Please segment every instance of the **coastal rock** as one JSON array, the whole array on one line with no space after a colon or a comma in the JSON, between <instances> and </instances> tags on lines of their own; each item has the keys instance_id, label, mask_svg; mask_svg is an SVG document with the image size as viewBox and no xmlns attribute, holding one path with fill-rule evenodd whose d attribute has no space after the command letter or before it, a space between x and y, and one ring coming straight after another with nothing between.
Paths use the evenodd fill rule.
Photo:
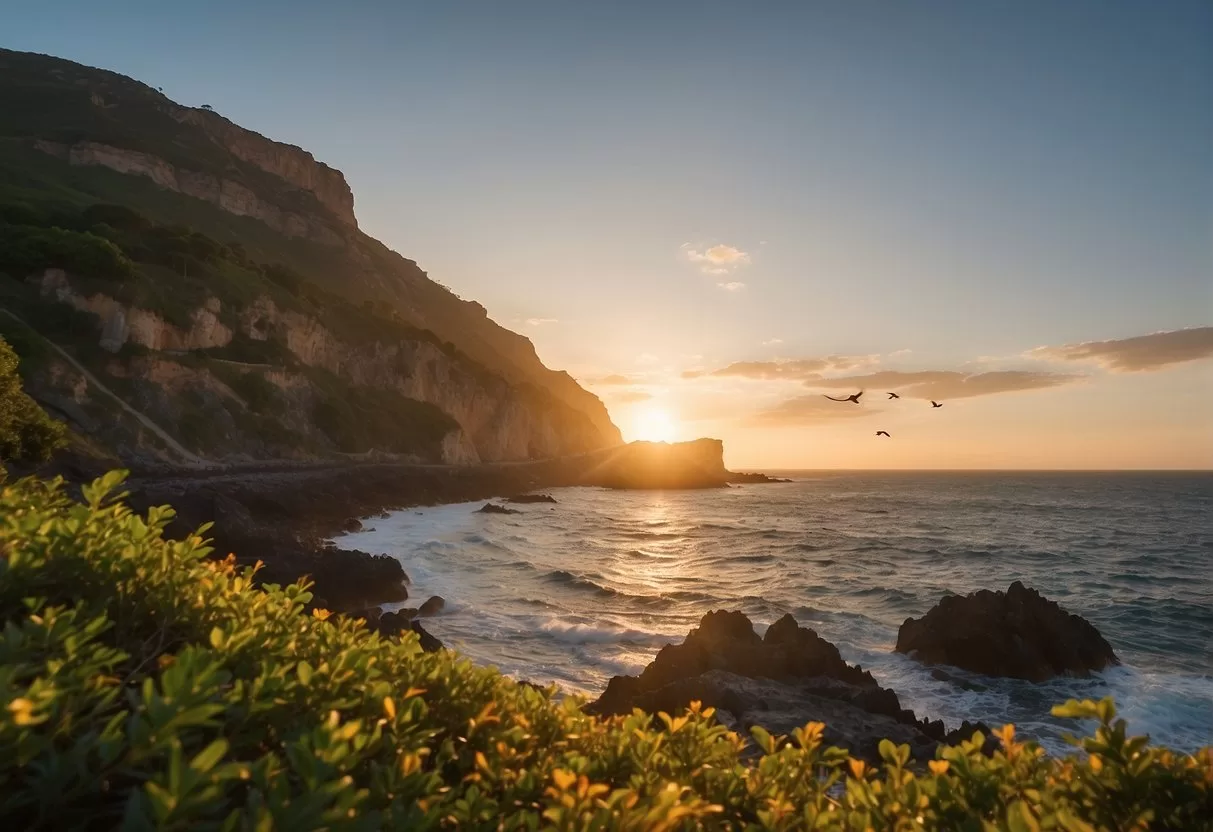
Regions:
<instances>
[{"instance_id":1,"label":"coastal rock","mask_svg":"<svg viewBox=\"0 0 1213 832\"><path fill-rule=\"evenodd\" d=\"M444 646L440 640L425 630L418 621L413 620L409 622L409 629L418 634L421 648L424 652L436 652L443 649Z\"/></svg>"},{"instance_id":2,"label":"coastal rock","mask_svg":"<svg viewBox=\"0 0 1213 832\"><path fill-rule=\"evenodd\" d=\"M521 514L519 511L490 503L487 503L474 513L495 514L500 514L504 515L515 514Z\"/></svg>"},{"instance_id":3,"label":"coastal rock","mask_svg":"<svg viewBox=\"0 0 1213 832\"><path fill-rule=\"evenodd\" d=\"M599 455L587 469L584 484L621 489L689 489L726 487L729 474L723 463L723 444L720 440L704 438L686 442L672 443L636 441Z\"/></svg>"},{"instance_id":4,"label":"coastal rock","mask_svg":"<svg viewBox=\"0 0 1213 832\"><path fill-rule=\"evenodd\" d=\"M557 503L556 499L548 494L525 494L506 498L505 502L521 504L550 503Z\"/></svg>"},{"instance_id":5,"label":"coastal rock","mask_svg":"<svg viewBox=\"0 0 1213 832\"><path fill-rule=\"evenodd\" d=\"M944 664L988 675L1042 681L1058 675L1084 676L1120 662L1109 644L1092 624L1016 581L1005 592L984 590L965 596L946 596L921 619L908 618L900 627L895 649L927 664Z\"/></svg>"},{"instance_id":6,"label":"coastal rock","mask_svg":"<svg viewBox=\"0 0 1213 832\"><path fill-rule=\"evenodd\" d=\"M778 483L789 483L794 481L786 478L772 477L762 473L730 472L728 482L732 484L755 484Z\"/></svg>"},{"instance_id":7,"label":"coastal rock","mask_svg":"<svg viewBox=\"0 0 1213 832\"><path fill-rule=\"evenodd\" d=\"M759 637L748 618L740 612L716 611L707 613L681 644L665 646L639 676L616 676L588 710L605 715L629 713L633 708L677 713L694 700L726 712L742 729L757 724L775 733L786 733L811 721L823 721L828 725L827 740L873 760L882 737L909 744L916 759L929 758L948 735L942 722L919 721L912 711L902 708L895 691L881 688L871 674L845 662L836 647L786 614Z\"/></svg>"},{"instance_id":8,"label":"coastal rock","mask_svg":"<svg viewBox=\"0 0 1213 832\"><path fill-rule=\"evenodd\" d=\"M416 617L424 617L436 615L444 609L445 605L445 600L439 596L430 596L418 609L416 613Z\"/></svg>"}]
</instances>

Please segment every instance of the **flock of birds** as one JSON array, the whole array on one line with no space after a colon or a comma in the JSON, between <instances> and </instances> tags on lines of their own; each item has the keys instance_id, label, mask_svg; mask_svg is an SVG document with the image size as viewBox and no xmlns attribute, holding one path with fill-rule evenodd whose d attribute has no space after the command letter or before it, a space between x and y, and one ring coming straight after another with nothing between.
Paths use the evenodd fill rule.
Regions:
<instances>
[{"instance_id":1,"label":"flock of birds","mask_svg":"<svg viewBox=\"0 0 1213 832\"><path fill-rule=\"evenodd\" d=\"M838 398L827 395L823 396L832 401L838 402L860 404L859 399L864 395L864 391L862 390L857 393L843 398ZM877 430L875 434L878 437L883 436L891 439L891 434L884 430ZM901 399L900 395L894 392L887 392L887 395L890 400L895 399ZM931 408L939 408L943 406L942 403L930 399Z\"/></svg>"}]
</instances>

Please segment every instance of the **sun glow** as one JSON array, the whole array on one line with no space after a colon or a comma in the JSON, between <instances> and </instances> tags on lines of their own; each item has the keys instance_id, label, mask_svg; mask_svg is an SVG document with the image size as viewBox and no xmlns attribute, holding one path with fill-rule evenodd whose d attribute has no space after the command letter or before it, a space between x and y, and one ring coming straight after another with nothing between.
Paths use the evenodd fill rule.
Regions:
<instances>
[{"instance_id":1,"label":"sun glow","mask_svg":"<svg viewBox=\"0 0 1213 832\"><path fill-rule=\"evenodd\" d=\"M648 405L635 409L632 418L632 438L636 440L660 442L672 442L677 438L678 430L677 422L668 409L654 405Z\"/></svg>"}]
</instances>

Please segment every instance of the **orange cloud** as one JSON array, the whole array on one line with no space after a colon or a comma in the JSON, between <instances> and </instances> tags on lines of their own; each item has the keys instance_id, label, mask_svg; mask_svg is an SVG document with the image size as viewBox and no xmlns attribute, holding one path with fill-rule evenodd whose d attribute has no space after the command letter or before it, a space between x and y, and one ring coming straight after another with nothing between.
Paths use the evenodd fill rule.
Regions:
<instances>
[{"instance_id":1,"label":"orange cloud","mask_svg":"<svg viewBox=\"0 0 1213 832\"><path fill-rule=\"evenodd\" d=\"M611 374L606 376L584 379L582 383L592 386L604 386L629 385L634 383L632 379L624 375L618 374Z\"/></svg>"},{"instance_id":2,"label":"orange cloud","mask_svg":"<svg viewBox=\"0 0 1213 832\"><path fill-rule=\"evenodd\" d=\"M624 404L645 401L652 398L652 394L642 391L620 391L607 395L612 401Z\"/></svg>"},{"instance_id":3,"label":"orange cloud","mask_svg":"<svg viewBox=\"0 0 1213 832\"><path fill-rule=\"evenodd\" d=\"M719 377L736 377L760 380L779 380L806 381L821 378L823 373L852 371L879 363L879 357L874 355L862 356L831 355L826 357L783 361L747 361L737 362L711 372L694 371L682 373L684 378L694 378L704 375Z\"/></svg>"},{"instance_id":4,"label":"orange cloud","mask_svg":"<svg viewBox=\"0 0 1213 832\"><path fill-rule=\"evenodd\" d=\"M790 426L849 420L869 416L883 411L879 408L859 407L849 403L833 402L820 395L806 395L787 400L771 408L755 414L747 420L749 424L756 426Z\"/></svg>"},{"instance_id":5,"label":"orange cloud","mask_svg":"<svg viewBox=\"0 0 1213 832\"><path fill-rule=\"evenodd\" d=\"M806 386L822 388L889 390L910 398L943 400L964 398L1061 386L1085 378L1080 375L1013 370L1009 371L995 371L973 374L954 371L930 371L908 372L884 371L863 375L806 380Z\"/></svg>"},{"instance_id":6,"label":"orange cloud","mask_svg":"<svg viewBox=\"0 0 1213 832\"><path fill-rule=\"evenodd\" d=\"M693 248L691 244L687 243L682 246L683 253L687 260L696 265L706 274L715 275L724 275L742 266L749 264L750 260L749 254L733 246L722 244L712 246L702 251Z\"/></svg>"},{"instance_id":7,"label":"orange cloud","mask_svg":"<svg viewBox=\"0 0 1213 832\"><path fill-rule=\"evenodd\" d=\"M1026 354L1032 358L1056 361L1079 361L1092 362L1112 372L1147 372L1178 364L1213 357L1213 327L1198 327L1171 331L1166 331L1128 338L1039 347Z\"/></svg>"}]
</instances>

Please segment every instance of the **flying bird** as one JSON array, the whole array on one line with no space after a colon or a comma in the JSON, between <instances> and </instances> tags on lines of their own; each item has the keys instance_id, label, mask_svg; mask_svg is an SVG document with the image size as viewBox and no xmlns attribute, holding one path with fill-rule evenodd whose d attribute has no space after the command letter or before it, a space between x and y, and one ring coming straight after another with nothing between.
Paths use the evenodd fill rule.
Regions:
<instances>
[{"instance_id":1,"label":"flying bird","mask_svg":"<svg viewBox=\"0 0 1213 832\"><path fill-rule=\"evenodd\" d=\"M844 398L837 398L826 395L824 397L833 401L840 402L851 402L859 405L859 399L863 394L862 390L857 393Z\"/></svg>"},{"instance_id":2,"label":"flying bird","mask_svg":"<svg viewBox=\"0 0 1213 832\"><path fill-rule=\"evenodd\" d=\"M942 403L939 403L933 400L931 400L931 404L933 408L938 408L943 406Z\"/></svg>"},{"instance_id":3,"label":"flying bird","mask_svg":"<svg viewBox=\"0 0 1213 832\"><path fill-rule=\"evenodd\" d=\"M878 430L875 435L878 436L883 436L891 438L891 435L886 431L882 430Z\"/></svg>"},{"instance_id":4,"label":"flying bird","mask_svg":"<svg viewBox=\"0 0 1213 832\"><path fill-rule=\"evenodd\" d=\"M888 392L887 394L890 400L894 399L898 399L900 398L899 394L898 394L894 392Z\"/></svg>"}]
</instances>

